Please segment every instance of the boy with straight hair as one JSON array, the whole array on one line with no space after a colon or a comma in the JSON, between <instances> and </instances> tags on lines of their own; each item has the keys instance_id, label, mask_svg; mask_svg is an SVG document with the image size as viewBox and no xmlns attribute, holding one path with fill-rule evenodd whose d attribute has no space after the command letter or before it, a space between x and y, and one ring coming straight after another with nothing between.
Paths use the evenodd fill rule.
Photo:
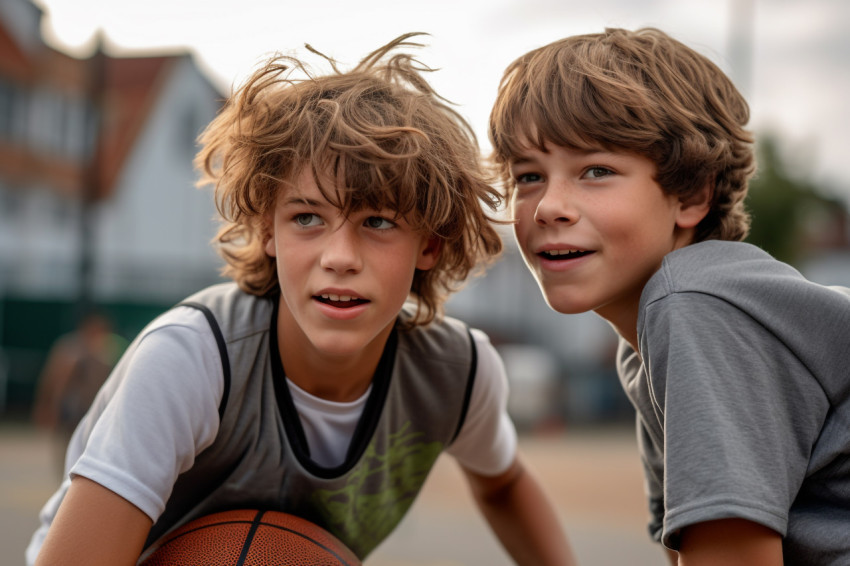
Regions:
<instances>
[{"instance_id":1,"label":"boy with straight hair","mask_svg":"<svg viewBox=\"0 0 850 566\"><path fill-rule=\"evenodd\" d=\"M754 164L748 105L728 78L705 57L656 29L609 29L602 33L569 37L524 54L506 69L489 124L495 159L508 189L518 244L550 307L565 314L593 311L609 322L620 336L617 364L621 382L637 413L638 437L651 513L650 534L668 548L671 562L686 565L850 564L850 289L820 286L754 246L742 242L750 224L744 201Z\"/></svg>"},{"instance_id":2,"label":"boy with straight hair","mask_svg":"<svg viewBox=\"0 0 850 566\"><path fill-rule=\"evenodd\" d=\"M158 318L135 339L75 434L68 456L66 480L44 509L27 554L29 564L134 565L161 537L196 517L232 508L272 509L291 513L317 523L338 537L362 559L390 534L414 501L438 455L447 450L462 466L478 505L507 550L521 565L572 564L571 553L553 508L517 454L516 432L506 412L506 381L501 361L486 335L442 314L444 300L478 264L500 252L501 243L481 205L499 203L468 124L425 82L420 63L398 49L412 45L407 34L372 53L351 71L341 72L332 60L333 73L316 76L297 59L277 56L252 75L204 132L197 163L215 189L217 206L225 221L217 237L232 282L206 288Z\"/></svg>"}]
</instances>

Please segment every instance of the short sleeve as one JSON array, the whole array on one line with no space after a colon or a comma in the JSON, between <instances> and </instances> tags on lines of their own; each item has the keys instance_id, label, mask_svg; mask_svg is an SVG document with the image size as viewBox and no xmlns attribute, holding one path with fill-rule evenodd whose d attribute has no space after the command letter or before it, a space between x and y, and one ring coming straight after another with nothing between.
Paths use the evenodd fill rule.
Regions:
<instances>
[{"instance_id":1,"label":"short sleeve","mask_svg":"<svg viewBox=\"0 0 850 566\"><path fill-rule=\"evenodd\" d=\"M517 447L517 435L515 427L507 412L508 384L504 365L498 353L485 333L473 329L472 334L477 349L478 359L477 369L469 406L465 421L455 441L445 451L455 457L461 466L473 472L493 477L506 470L515 459Z\"/></svg>"},{"instance_id":2,"label":"short sleeve","mask_svg":"<svg viewBox=\"0 0 850 566\"><path fill-rule=\"evenodd\" d=\"M657 542L661 542L662 536L664 513L664 502L662 478L657 474L657 470L663 469L663 454L654 443L638 415L637 420L637 442L641 458L641 462L644 473L644 488L648 502L649 522L647 527L650 537Z\"/></svg>"},{"instance_id":3,"label":"short sleeve","mask_svg":"<svg viewBox=\"0 0 850 566\"><path fill-rule=\"evenodd\" d=\"M658 418L647 423L651 436L663 437L664 465L663 471L665 516L662 541L676 549L678 531L688 525L721 518L741 518L760 523L784 535L790 507L806 473L809 454L828 406L825 394L801 362L772 333L736 307L716 297L700 293L674 293L647 306L640 336L641 352Z\"/></svg>"},{"instance_id":4,"label":"short sleeve","mask_svg":"<svg viewBox=\"0 0 850 566\"><path fill-rule=\"evenodd\" d=\"M70 474L87 477L128 500L155 521L163 510L178 475L192 466L196 454L212 443L218 431L218 405L223 393L223 375L219 352L208 324L201 313L193 309L182 308L167 314L151 329L145 331L126 353L95 402L92 413L78 429L69 454Z\"/></svg>"},{"instance_id":5,"label":"short sleeve","mask_svg":"<svg viewBox=\"0 0 850 566\"><path fill-rule=\"evenodd\" d=\"M646 372L640 358L629 343L620 337L616 360L617 372L623 387L633 405L637 407L636 415L636 437L644 475L644 491L647 497L649 516L648 531L652 539L657 542L661 542L664 513L663 478L663 441L660 437L660 427L654 427L658 434L652 435L653 429L646 424L646 420L650 418L650 424L658 421L656 407L646 387Z\"/></svg>"}]
</instances>

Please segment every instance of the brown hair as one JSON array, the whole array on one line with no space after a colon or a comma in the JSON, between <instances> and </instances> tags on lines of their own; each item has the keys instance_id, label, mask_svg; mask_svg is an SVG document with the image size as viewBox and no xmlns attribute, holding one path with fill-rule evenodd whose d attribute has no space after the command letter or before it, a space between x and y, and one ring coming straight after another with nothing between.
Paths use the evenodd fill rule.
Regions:
<instances>
[{"instance_id":1,"label":"brown hair","mask_svg":"<svg viewBox=\"0 0 850 566\"><path fill-rule=\"evenodd\" d=\"M367 207L393 209L424 234L439 238L441 247L437 263L430 271L416 271L411 291L420 304L413 324L425 324L438 315L448 294L458 288L476 266L500 253L502 243L481 204L495 211L502 202L491 175L484 167L475 136L469 124L433 90L421 74L429 69L407 54L394 52L400 47L421 45L405 41L416 34L405 34L368 55L349 72L341 72L333 60L306 46L331 65L333 72L317 77L296 57L276 55L246 81L200 137L202 148L195 161L204 174L201 184L214 183L217 208L225 221L216 238L219 251L226 261L223 273L236 281L244 291L258 295L275 295L279 289L274 259L265 253L264 244L270 236L266 218L275 205L279 192L308 166L325 197L345 214ZM306 76L298 80L291 75L296 70Z\"/></svg>"},{"instance_id":2,"label":"brown hair","mask_svg":"<svg viewBox=\"0 0 850 566\"><path fill-rule=\"evenodd\" d=\"M697 227L694 241L711 239L742 240L749 230L749 218L743 203L754 168L753 138L744 127L749 119L749 106L727 76L708 59L659 30L647 27L636 31L606 29L604 33L568 37L532 51L515 60L505 71L490 118L489 135L494 148L493 157L510 196L514 185L510 175L510 162L529 144L544 151L546 142L576 149L618 149L641 154L656 163L656 181L667 194L676 194L685 202L708 185L712 191L711 210Z\"/></svg>"}]
</instances>

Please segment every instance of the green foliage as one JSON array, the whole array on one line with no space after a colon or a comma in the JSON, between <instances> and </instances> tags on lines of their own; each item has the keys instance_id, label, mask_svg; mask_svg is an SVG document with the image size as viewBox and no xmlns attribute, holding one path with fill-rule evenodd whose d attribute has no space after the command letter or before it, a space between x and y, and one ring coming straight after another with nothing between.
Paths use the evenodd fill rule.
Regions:
<instances>
[{"instance_id":1,"label":"green foliage","mask_svg":"<svg viewBox=\"0 0 850 566\"><path fill-rule=\"evenodd\" d=\"M778 259L798 266L811 240L809 236L820 228L817 223L823 219L843 212L843 207L838 201L826 197L821 189L810 183L791 176L787 173L778 150L776 138L767 135L761 139L758 150L758 173L750 184L747 207L752 217L752 225L747 241L764 249Z\"/></svg>"}]
</instances>

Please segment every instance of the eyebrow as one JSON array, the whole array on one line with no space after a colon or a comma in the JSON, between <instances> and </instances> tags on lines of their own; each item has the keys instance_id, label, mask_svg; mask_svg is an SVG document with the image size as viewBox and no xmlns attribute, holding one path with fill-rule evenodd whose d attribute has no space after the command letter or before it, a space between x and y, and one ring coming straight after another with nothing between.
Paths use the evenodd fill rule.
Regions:
<instances>
[{"instance_id":1,"label":"eyebrow","mask_svg":"<svg viewBox=\"0 0 850 566\"><path fill-rule=\"evenodd\" d=\"M523 165L534 162L533 161L533 160L529 158L523 157L517 157L519 158L509 160L509 165L512 166Z\"/></svg>"},{"instance_id":2,"label":"eyebrow","mask_svg":"<svg viewBox=\"0 0 850 566\"><path fill-rule=\"evenodd\" d=\"M313 207L317 207L322 206L323 203L314 199L311 199L300 196L293 196L287 197L283 204L284 206L303 205Z\"/></svg>"},{"instance_id":3,"label":"eyebrow","mask_svg":"<svg viewBox=\"0 0 850 566\"><path fill-rule=\"evenodd\" d=\"M591 157L597 155L605 156L606 155L617 155L617 152L599 148L601 149L574 149L572 150L580 155L580 157ZM509 166L524 165L531 163L535 163L535 159L530 157L519 155L509 161Z\"/></svg>"}]
</instances>

